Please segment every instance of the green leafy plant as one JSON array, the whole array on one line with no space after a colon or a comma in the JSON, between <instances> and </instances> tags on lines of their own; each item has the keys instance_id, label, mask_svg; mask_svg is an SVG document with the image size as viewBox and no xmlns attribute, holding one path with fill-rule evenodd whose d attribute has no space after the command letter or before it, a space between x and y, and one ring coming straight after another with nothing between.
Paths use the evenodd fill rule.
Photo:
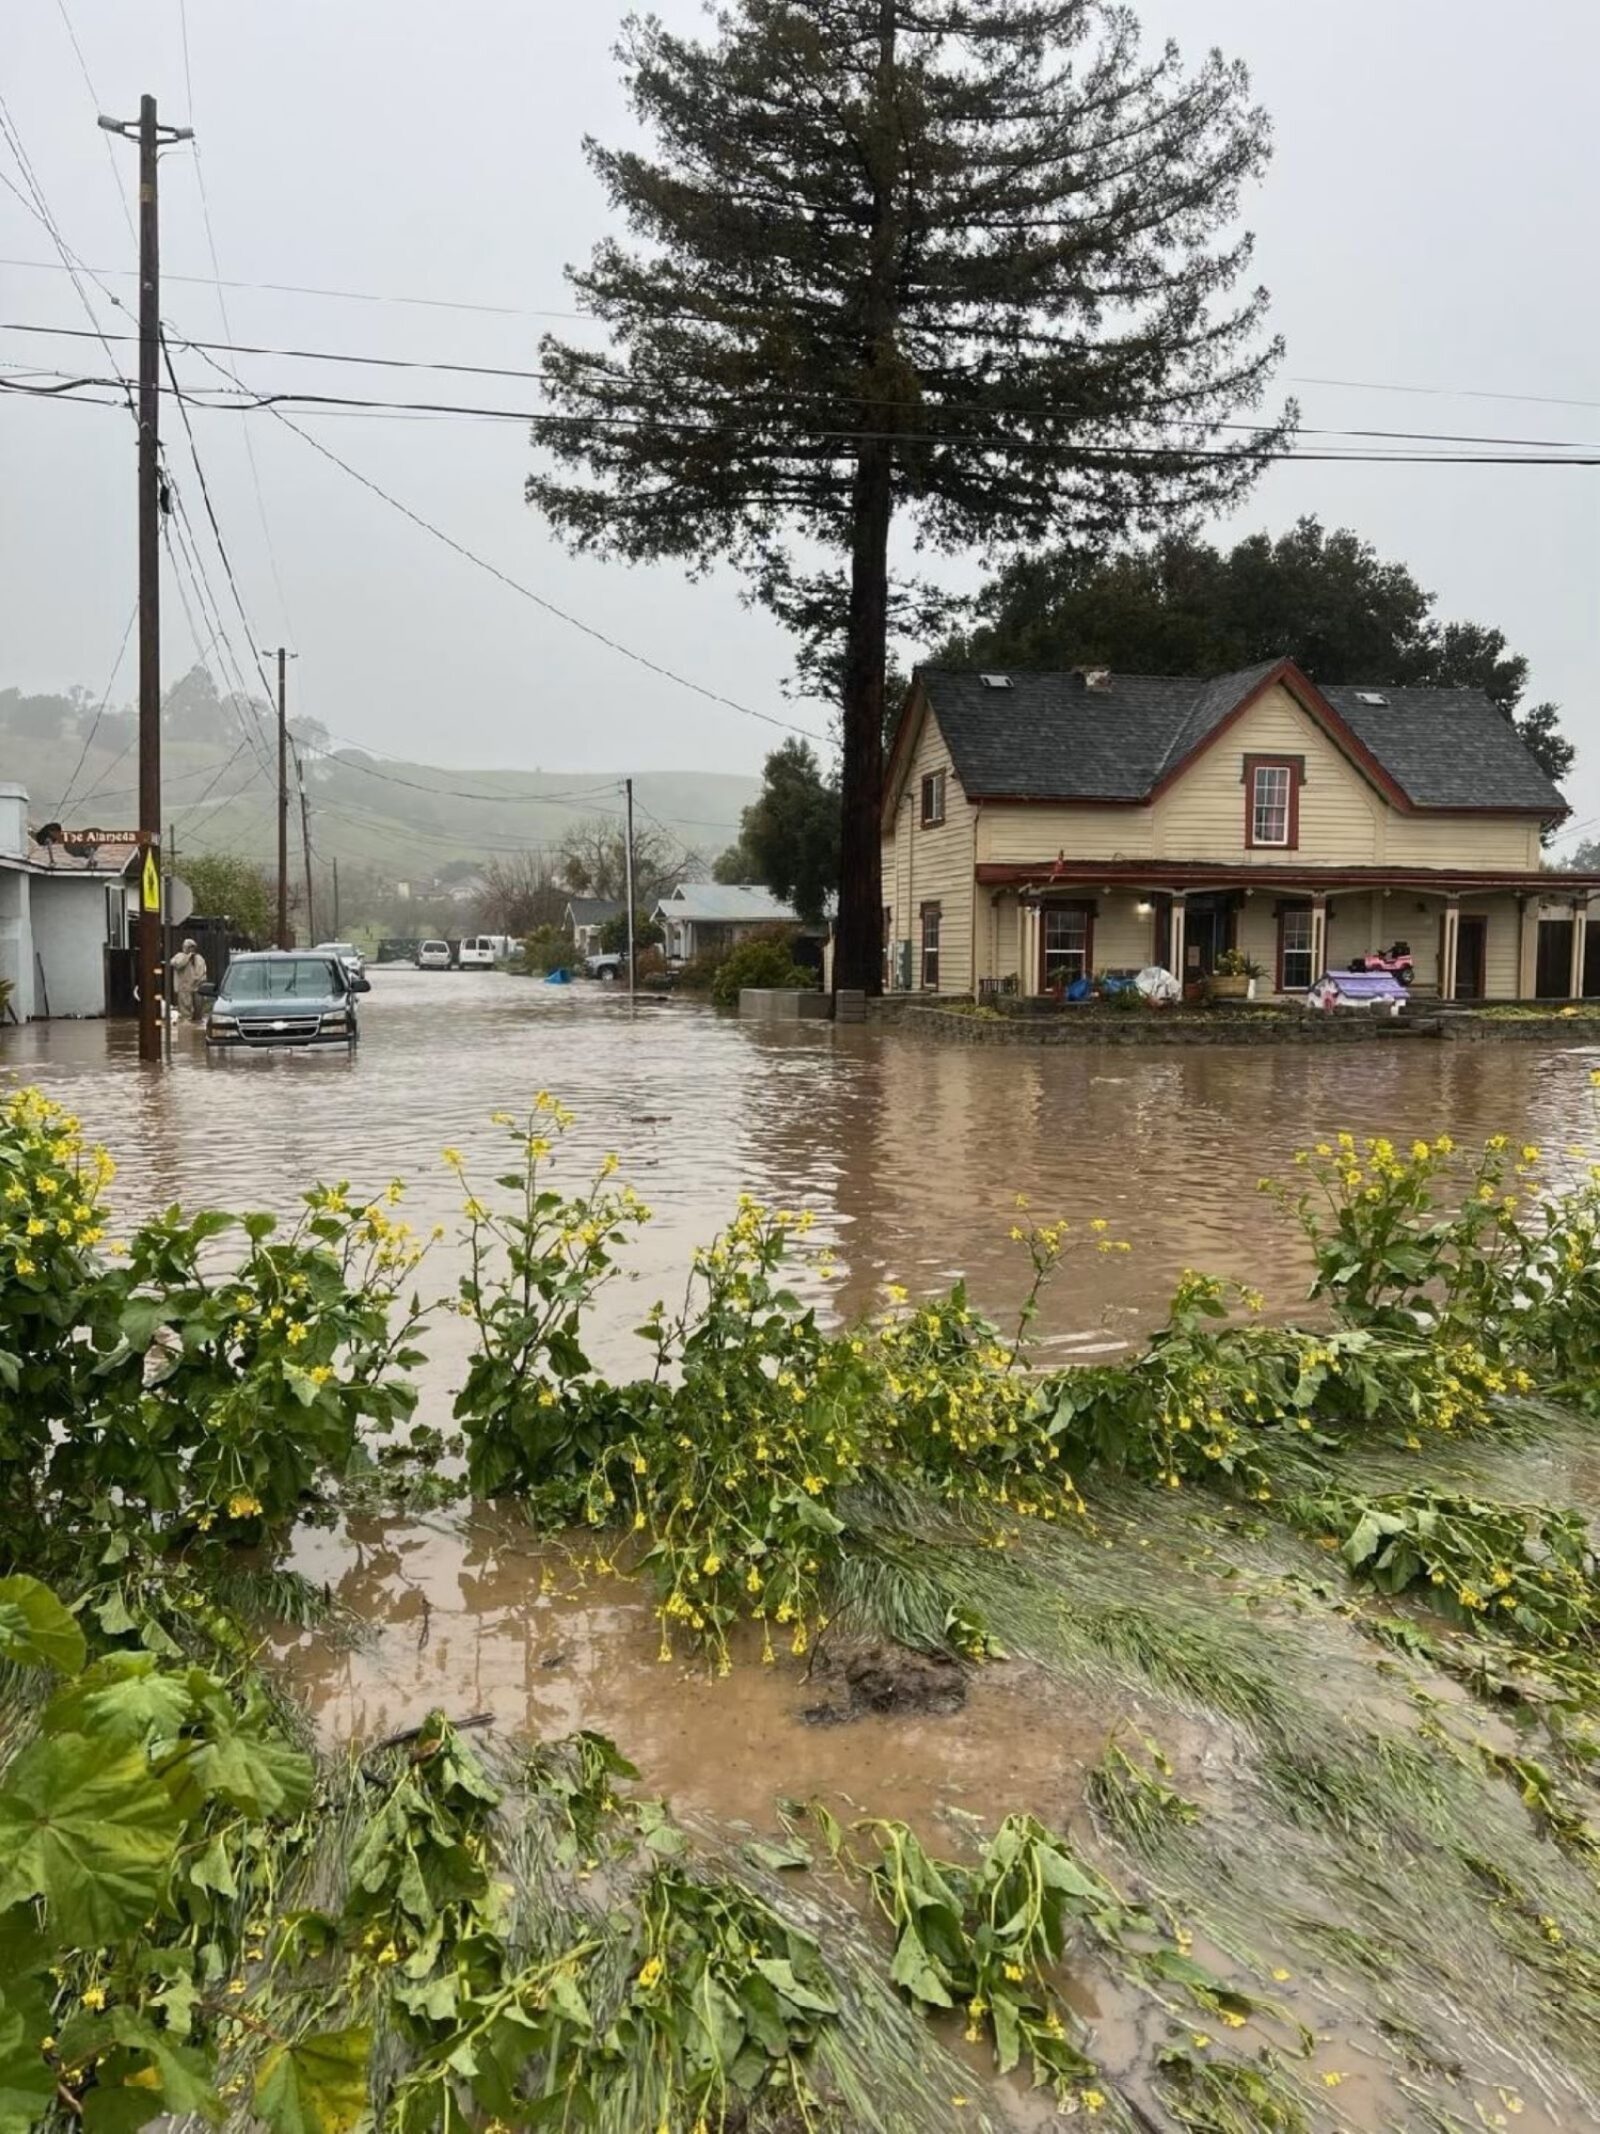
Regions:
<instances>
[{"instance_id":1,"label":"green leafy plant","mask_svg":"<svg viewBox=\"0 0 1600 2134\"><path fill-rule=\"evenodd\" d=\"M757 934L736 945L717 965L710 989L714 1004L722 1008L737 1008L740 990L747 988L816 990L816 974L794 963L788 937L776 938Z\"/></svg>"}]
</instances>

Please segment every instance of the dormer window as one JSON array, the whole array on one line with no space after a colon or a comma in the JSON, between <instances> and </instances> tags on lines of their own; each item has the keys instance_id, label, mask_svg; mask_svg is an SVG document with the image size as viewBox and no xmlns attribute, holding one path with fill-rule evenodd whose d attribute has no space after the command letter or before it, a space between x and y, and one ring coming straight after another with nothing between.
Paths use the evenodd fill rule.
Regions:
<instances>
[{"instance_id":1,"label":"dormer window","mask_svg":"<svg viewBox=\"0 0 1600 2134\"><path fill-rule=\"evenodd\" d=\"M923 827L937 826L945 822L945 771L939 770L925 775L921 781L921 797L920 820Z\"/></svg>"},{"instance_id":2,"label":"dormer window","mask_svg":"<svg viewBox=\"0 0 1600 2134\"><path fill-rule=\"evenodd\" d=\"M1299 758L1246 756L1244 766L1245 806L1245 847L1292 850L1299 845L1299 791L1303 776L1303 762Z\"/></svg>"}]
</instances>

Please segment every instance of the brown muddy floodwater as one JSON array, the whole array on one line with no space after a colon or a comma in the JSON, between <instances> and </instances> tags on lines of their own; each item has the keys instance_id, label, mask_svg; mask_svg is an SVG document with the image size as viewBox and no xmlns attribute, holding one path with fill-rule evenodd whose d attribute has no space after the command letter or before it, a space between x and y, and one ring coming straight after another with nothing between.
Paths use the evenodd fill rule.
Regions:
<instances>
[{"instance_id":1,"label":"brown muddy floodwater","mask_svg":"<svg viewBox=\"0 0 1600 2134\"><path fill-rule=\"evenodd\" d=\"M1403 1043L1353 1047L1025 1049L947 1045L885 1029L745 1025L683 1001L630 1008L598 984L556 988L495 973L431 973L375 968L360 1053L208 1059L197 1033L180 1030L171 1071L141 1070L128 1023L41 1024L0 1034L0 1084L31 1079L71 1105L118 1159L118 1209L135 1216L172 1202L291 1209L307 1185L347 1176L359 1193L404 1176L414 1222L456 1222L461 1194L438 1151L456 1145L479 1181L504 1166L491 1111L520 1108L547 1087L579 1114L561 1170L575 1182L610 1148L657 1217L629 1259L637 1277L602 1308L596 1360L625 1370L639 1352L628 1335L649 1299L680 1292L692 1246L709 1238L743 1190L775 1205L810 1209L846 1271L831 1300L846 1315L872 1307L888 1280L925 1294L965 1278L978 1305L1005 1318L1025 1285L1018 1248L1007 1240L1019 1191L1040 1219L1106 1217L1133 1252L1069 1263L1046 1301L1040 1329L1057 1349L1088 1351L1124 1343L1154 1324L1186 1265L1254 1283L1282 1310L1303 1297L1306 1262L1294 1227L1255 1188L1265 1173L1286 1174L1296 1147L1337 1130L1480 1139L1498 1130L1559 1150L1596 1132L1588 1072L1600 1049ZM434 1265L442 1292L457 1272L444 1247Z\"/></svg>"},{"instance_id":2,"label":"brown muddy floodwater","mask_svg":"<svg viewBox=\"0 0 1600 2134\"><path fill-rule=\"evenodd\" d=\"M1045 1299L1038 1332L1055 1360L1116 1350L1158 1323L1179 1272L1192 1265L1257 1285L1280 1312L1304 1298L1307 1261L1298 1233L1256 1182L1288 1173L1295 1148L1339 1130L1475 1142L1498 1130L1558 1152L1597 1133L1588 1049L1410 1043L1320 1048L1003 1048L948 1046L884 1028L746 1026L683 1002L630 1007L598 985L556 989L506 975L374 970L360 1054L209 1059L196 1033L179 1030L171 1071L142 1070L127 1024L53 1024L0 1032L0 1088L33 1081L69 1105L116 1157L115 1213L132 1219L173 1202L294 1212L307 1186L344 1178L364 1197L403 1177L412 1221L456 1227L463 1187L439 1156L453 1144L480 1190L504 1164L492 1111L520 1111L545 1087L579 1114L559 1174L577 1185L608 1150L656 1214L597 1313L590 1350L601 1367L625 1374L644 1354L630 1333L656 1296L680 1296L691 1256L747 1192L772 1205L809 1209L843 1269L825 1302L846 1316L875 1307L890 1280L920 1295L965 1279L978 1306L1004 1320L1016 1310L1026 1270L1008 1237L1019 1192L1039 1219L1106 1217L1131 1253L1070 1261ZM1142 1734L1151 1718L1127 1689L1081 1687L1075 1694L1017 1661L980 1671L958 1712L808 1724L814 1692L794 1660L763 1668L752 1646L725 1679L659 1655L650 1594L480 1506L455 1518L362 1520L300 1535L295 1560L333 1592L366 1637L285 1636L277 1657L328 1739L369 1738L414 1724L433 1706L546 1738L586 1726L609 1733L681 1813L770 1830L777 1795L828 1797L838 1812L902 1816L938 1851L1014 1809L1078 1831L1085 1775L1120 1728ZM1339 2091L1340 2126L1396 2125L1380 2062L1326 2004L1301 2008L1326 2055L1373 2070ZM1196 1790L1226 1784L1226 1733L1171 1707L1160 1714L1161 1737ZM420 1416L443 1425L465 1360L467 1327L452 1316L429 1327ZM444 1295L461 1270L450 1239L425 1264L423 1294ZM1109 2046L1123 2012L1079 2001Z\"/></svg>"}]
</instances>

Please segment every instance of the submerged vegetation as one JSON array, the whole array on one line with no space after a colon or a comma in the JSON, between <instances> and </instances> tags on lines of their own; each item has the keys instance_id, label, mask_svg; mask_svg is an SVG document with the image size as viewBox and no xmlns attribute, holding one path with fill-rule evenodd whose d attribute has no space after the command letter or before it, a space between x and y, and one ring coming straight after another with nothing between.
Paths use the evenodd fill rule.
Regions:
<instances>
[{"instance_id":1,"label":"submerged vegetation","mask_svg":"<svg viewBox=\"0 0 1600 2134\"><path fill-rule=\"evenodd\" d=\"M641 1374L619 1382L593 1368L584 1327L647 1212L608 1158L578 1191L558 1182L566 1110L545 1094L504 1131L507 1168L490 1184L446 1150L464 1192L463 1272L450 1300L423 1298L432 1240L406 1225L398 1180L368 1199L340 1183L308 1191L299 1221L172 1209L113 1241L109 1163L36 1091L0 1110L0 2134L46 2122L126 2134L160 2116L308 2134L529 2126L663 2134L1003 2125L1007 2092L979 2067L1029 2074L1056 2111L1120 2127L1234 2131L1584 2123L1600 2114L1600 1572L1579 1482L1600 1400L1600 1181L1550 1191L1536 1147L1330 1138L1274 1184L1311 1241L1316 1324L1269 1324L1252 1294L1186 1274L1162 1329L1130 1363L1036 1371L1027 1347L1042 1288L1126 1249L1103 1222L1013 1221L1026 1288L1014 1324L991 1325L959 1290L838 1327L813 1302L836 1270L803 1216L746 1202L693 1264L682 1298L643 1317ZM997 1798L951 1859L903 1822L774 1797L769 1837L677 1820L601 1735L515 1745L430 1715L398 1738L322 1755L257 1653L263 1620L315 1620L330 1603L282 1561L294 1525L378 1498L436 1505L458 1491L509 1502L652 1590L663 1657L710 1668L797 1662L868 1636L1021 1677L1042 1706L1120 1705L1060 1827ZM437 1309L470 1321L475 1344L450 1431L418 1411L413 1375Z\"/></svg>"}]
</instances>

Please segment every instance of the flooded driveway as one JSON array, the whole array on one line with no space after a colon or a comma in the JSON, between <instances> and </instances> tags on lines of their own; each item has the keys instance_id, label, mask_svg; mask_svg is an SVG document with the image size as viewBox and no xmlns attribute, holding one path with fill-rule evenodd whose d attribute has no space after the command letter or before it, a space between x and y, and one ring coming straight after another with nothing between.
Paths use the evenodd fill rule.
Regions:
<instances>
[{"instance_id":1,"label":"flooded driveway","mask_svg":"<svg viewBox=\"0 0 1600 2134\"><path fill-rule=\"evenodd\" d=\"M570 1176L611 1148L656 1217L631 1259L640 1286L613 1294L598 1360L625 1369L642 1296L679 1293L693 1243L707 1240L744 1190L773 1205L811 1208L846 1271L832 1298L847 1313L871 1307L888 1280L922 1294L964 1277L979 1306L1006 1318L1024 1285L1010 1230L1019 1191L1040 1218L1106 1216L1132 1253L1068 1263L1046 1303L1040 1328L1058 1351L1089 1351L1133 1338L1157 1319L1181 1269L1191 1265L1256 1284L1282 1310L1303 1296L1305 1261L1292 1225L1256 1189L1261 1175L1287 1173L1295 1148L1338 1129L1474 1141L1500 1129L1559 1150L1593 1135L1592 1049L1412 1043L1354 1047L1026 1049L952 1046L886 1029L745 1025L683 1000L630 1007L601 985L555 988L501 974L375 968L358 1058L286 1054L210 1060L197 1033L180 1030L171 1071L141 1070L130 1024L46 1024L0 1036L0 1080L35 1080L75 1109L118 1159L117 1208L133 1216L170 1203L288 1208L310 1183L347 1176L362 1193L404 1176L414 1221L455 1223L461 1195L438 1152L454 1144L480 1179L500 1166L500 1139L488 1116L548 1087L577 1111ZM456 1270L443 1258L433 1263L443 1289Z\"/></svg>"}]
</instances>

